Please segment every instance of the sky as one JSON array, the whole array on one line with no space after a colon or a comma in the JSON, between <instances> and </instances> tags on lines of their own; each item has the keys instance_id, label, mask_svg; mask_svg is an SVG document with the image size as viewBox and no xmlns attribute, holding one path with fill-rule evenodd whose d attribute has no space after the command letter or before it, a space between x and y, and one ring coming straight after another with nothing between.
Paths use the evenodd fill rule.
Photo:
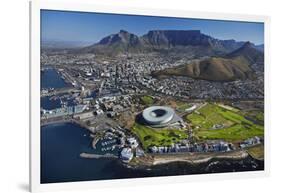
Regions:
<instances>
[{"instance_id":1,"label":"sky","mask_svg":"<svg viewBox=\"0 0 281 193\"><path fill-rule=\"evenodd\" d=\"M233 39L237 41L249 41L257 45L264 43L264 24L262 23L245 22L235 21L210 20L198 19L160 17L150 16L126 15L99 13L75 12L65 11L45 10L41 10L41 40L58 41L82 42L95 43L104 37L118 32L122 29L140 36L145 34L150 30L202 30L200 32L222 40Z\"/></svg>"}]
</instances>

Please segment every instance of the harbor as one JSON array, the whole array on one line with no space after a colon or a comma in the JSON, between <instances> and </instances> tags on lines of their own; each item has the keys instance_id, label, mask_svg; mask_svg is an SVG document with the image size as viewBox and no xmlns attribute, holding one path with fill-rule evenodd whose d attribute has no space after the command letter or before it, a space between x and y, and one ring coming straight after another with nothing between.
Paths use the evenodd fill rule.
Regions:
<instances>
[{"instance_id":1,"label":"harbor","mask_svg":"<svg viewBox=\"0 0 281 193\"><path fill-rule=\"evenodd\" d=\"M60 123L43 126L41 130L41 151L43 160L41 166L41 180L43 183L62 182L93 180L129 178L146 177L170 175L197 174L209 172L226 172L241 171L262 170L263 166L263 162L248 157L244 159L239 159L235 160L231 159L221 159L216 163L216 159L195 165L187 162L181 162L159 163L160 159L157 158L159 164L153 165L148 168L146 167L135 167L133 164L131 168L123 164L116 155L109 159L100 155L106 152L97 151L98 149L92 150L92 138L90 138L91 133L86 129L76 124L70 123ZM87 158L81 157L81 153L98 154L93 159L91 156L87 156ZM186 170L181 170L182 166ZM59 156L56 152L60 152Z\"/></svg>"}]
</instances>

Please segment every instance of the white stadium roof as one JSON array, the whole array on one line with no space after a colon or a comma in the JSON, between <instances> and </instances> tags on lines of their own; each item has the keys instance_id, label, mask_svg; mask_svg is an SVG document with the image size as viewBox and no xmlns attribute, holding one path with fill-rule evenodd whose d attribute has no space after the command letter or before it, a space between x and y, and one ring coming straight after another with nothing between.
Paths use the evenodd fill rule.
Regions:
<instances>
[{"instance_id":1,"label":"white stadium roof","mask_svg":"<svg viewBox=\"0 0 281 193\"><path fill-rule=\"evenodd\" d=\"M162 125L167 123L172 120L175 114L174 110L172 108L165 106L153 106L146 108L142 113L142 115L146 122L152 125Z\"/></svg>"}]
</instances>

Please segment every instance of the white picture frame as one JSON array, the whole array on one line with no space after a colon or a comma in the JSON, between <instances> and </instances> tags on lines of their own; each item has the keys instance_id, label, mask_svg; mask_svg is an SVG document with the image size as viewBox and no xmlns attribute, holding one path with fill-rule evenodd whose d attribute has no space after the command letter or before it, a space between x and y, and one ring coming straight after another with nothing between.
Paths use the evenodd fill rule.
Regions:
<instances>
[{"instance_id":1,"label":"white picture frame","mask_svg":"<svg viewBox=\"0 0 281 193\"><path fill-rule=\"evenodd\" d=\"M59 190L109 187L136 186L150 184L155 184L176 183L180 182L184 183L192 181L218 180L225 179L252 178L264 176L268 176L270 168L270 140L269 136L270 130L270 88L269 81L270 61L269 44L270 34L269 30L270 18L266 16L252 15L246 15L221 13L194 12L182 10L172 10L150 9L134 7L116 6L109 6L94 4L72 3L62 3L51 1L32 1L30 4L30 191L35 192ZM265 77L265 162L265 167L264 171L225 173L197 175L190 175L166 177L151 177L131 179L105 180L93 181L59 183L49 184L41 184L40 181L40 9L89 12L142 15L189 18L210 19L232 21L264 22L264 33Z\"/></svg>"}]
</instances>

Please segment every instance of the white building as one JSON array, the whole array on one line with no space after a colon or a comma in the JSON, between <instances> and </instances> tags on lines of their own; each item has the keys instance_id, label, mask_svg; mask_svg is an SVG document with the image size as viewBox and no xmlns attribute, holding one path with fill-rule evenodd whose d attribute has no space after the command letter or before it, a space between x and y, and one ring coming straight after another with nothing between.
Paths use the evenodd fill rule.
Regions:
<instances>
[{"instance_id":1,"label":"white building","mask_svg":"<svg viewBox=\"0 0 281 193\"><path fill-rule=\"evenodd\" d=\"M121 157L122 161L126 163L130 162L133 157L133 153L131 148L123 148L121 152Z\"/></svg>"},{"instance_id":2,"label":"white building","mask_svg":"<svg viewBox=\"0 0 281 193\"><path fill-rule=\"evenodd\" d=\"M131 147L134 148L138 147L138 143L136 139L133 137L131 137L127 139L128 142Z\"/></svg>"}]
</instances>

